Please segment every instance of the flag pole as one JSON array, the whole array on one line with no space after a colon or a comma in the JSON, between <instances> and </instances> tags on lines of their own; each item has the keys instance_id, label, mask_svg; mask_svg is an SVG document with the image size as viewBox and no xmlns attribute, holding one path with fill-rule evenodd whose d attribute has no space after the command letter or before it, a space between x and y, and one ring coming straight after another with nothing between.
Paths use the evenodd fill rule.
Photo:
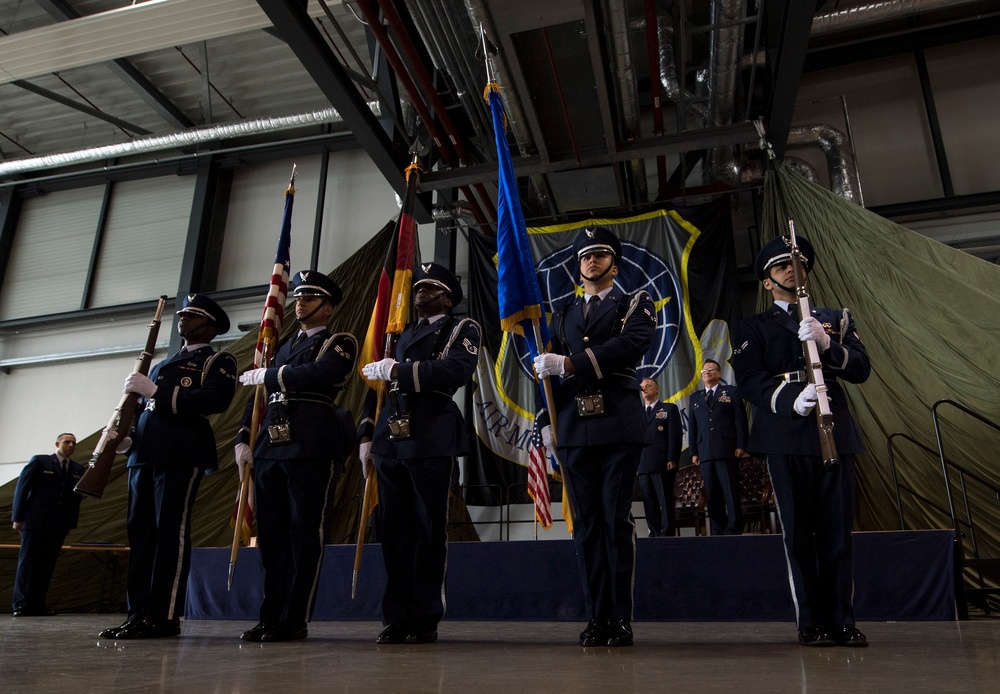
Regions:
<instances>
[{"instance_id":1,"label":"flag pole","mask_svg":"<svg viewBox=\"0 0 1000 694\"><path fill-rule=\"evenodd\" d=\"M231 590L236 568L245 513L253 483L252 467L245 470L240 485L236 511L236 518L227 578L227 591ZM249 447L252 452L255 448L258 433L263 415L263 403L266 390L264 384L257 384L254 390L254 400L249 437ZM258 332L258 343L263 345L259 364L253 364L257 368L267 368L273 358L271 341L265 334L264 317L262 323ZM294 185L297 172L297 164L293 164L286 195L294 195ZM283 218L278 250L280 255L285 225L289 223L290 208L286 207L285 218ZM266 318L271 296L271 285L265 298L264 314ZM281 325L276 325L273 330L280 331ZM287 282L287 266L284 278Z\"/></svg>"},{"instance_id":2,"label":"flag pole","mask_svg":"<svg viewBox=\"0 0 1000 694\"><path fill-rule=\"evenodd\" d=\"M365 484L352 577L351 596L353 600L356 596L356 591L361 565L367 521L374 507L378 502L377 470L373 466L365 480ZM405 179L407 183L406 199L410 199L414 191L410 187L410 175L416 176L420 170L419 161L419 141L415 140L409 151L412 157L410 165L405 169ZM398 325L391 330L385 329L383 359L392 357L395 345L395 336L403 330L407 316L396 316ZM390 297L397 310L405 311L399 308L409 306L399 298L402 293L409 294L411 286L406 282L396 286L398 271L394 269L393 288L399 295ZM408 212L405 199L400 214L400 227L390 243L389 252L395 254L395 265L397 269L399 261L398 252L401 227ZM375 422L377 422L386 397L386 382L380 380L375 387L376 399ZM414 259L412 253L405 260L411 268ZM398 244L394 250L391 246L392 242Z\"/></svg>"},{"instance_id":3,"label":"flag pole","mask_svg":"<svg viewBox=\"0 0 1000 694\"><path fill-rule=\"evenodd\" d=\"M249 496L249 491L253 483L252 476L252 468L245 470L241 481L237 511L237 521L235 525L228 572L227 591L231 590L236 566L245 511ZM255 448L257 435L260 424L265 388L261 383L254 388L254 400L249 441L249 447L252 452Z\"/></svg>"}]
</instances>

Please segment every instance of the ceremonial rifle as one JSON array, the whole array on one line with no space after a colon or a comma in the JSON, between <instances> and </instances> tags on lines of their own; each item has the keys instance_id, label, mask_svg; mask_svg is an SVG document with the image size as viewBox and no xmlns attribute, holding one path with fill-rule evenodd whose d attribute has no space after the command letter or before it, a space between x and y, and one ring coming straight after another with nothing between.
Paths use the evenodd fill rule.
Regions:
<instances>
[{"instance_id":1,"label":"ceremonial rifle","mask_svg":"<svg viewBox=\"0 0 1000 694\"><path fill-rule=\"evenodd\" d=\"M829 469L839 464L833 432L834 423L821 363L818 346L814 340L805 340L802 344L808 382L815 386L817 393L817 403L815 410L824 469ZM812 315L809 297L806 287L806 276L801 251L798 246L795 231L794 220L789 218L788 222L790 235L790 254L796 288L795 293L800 317L804 318Z\"/></svg>"},{"instance_id":2,"label":"ceremonial rifle","mask_svg":"<svg viewBox=\"0 0 1000 694\"><path fill-rule=\"evenodd\" d=\"M109 478L113 462L117 454L116 449L129 433L134 416L139 393L125 393L117 405L94 450L88 467L75 486L74 491L82 495L101 499ZM148 375L167 297L160 296L154 316L148 327L146 344L136 360L133 372Z\"/></svg>"}]
</instances>

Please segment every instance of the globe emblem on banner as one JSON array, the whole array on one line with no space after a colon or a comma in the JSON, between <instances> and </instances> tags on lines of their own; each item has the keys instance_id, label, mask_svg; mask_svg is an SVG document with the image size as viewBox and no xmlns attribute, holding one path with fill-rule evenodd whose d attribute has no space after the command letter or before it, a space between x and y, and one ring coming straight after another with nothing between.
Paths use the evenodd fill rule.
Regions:
<instances>
[{"instance_id":1,"label":"globe emblem on banner","mask_svg":"<svg viewBox=\"0 0 1000 694\"><path fill-rule=\"evenodd\" d=\"M651 295L657 310L657 328L652 344L637 368L637 378L654 378L666 367L678 347L683 316L683 304L679 279L667 261L643 246L622 240L623 256L618 263L619 272L614 283L627 294L643 289ZM552 315L574 299L579 277L579 264L570 246L552 252L540 260L536 273L538 277L545 311L552 321ZM524 338L519 336L513 341L522 372L531 377L532 373L530 359Z\"/></svg>"}]
</instances>

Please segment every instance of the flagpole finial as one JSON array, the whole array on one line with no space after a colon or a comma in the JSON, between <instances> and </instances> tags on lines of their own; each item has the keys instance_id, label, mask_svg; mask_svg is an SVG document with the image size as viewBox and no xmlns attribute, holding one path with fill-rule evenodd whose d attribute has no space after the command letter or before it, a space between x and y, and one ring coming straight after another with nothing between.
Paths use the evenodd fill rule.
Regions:
<instances>
[{"instance_id":1,"label":"flagpole finial","mask_svg":"<svg viewBox=\"0 0 1000 694\"><path fill-rule=\"evenodd\" d=\"M484 60L485 64L487 78L487 82L495 82L495 71L492 62L492 57L498 53L497 47L489 39L486 35L484 25L480 22L479 26L480 40L480 44L477 48L477 56Z\"/></svg>"},{"instance_id":2,"label":"flagpole finial","mask_svg":"<svg viewBox=\"0 0 1000 694\"><path fill-rule=\"evenodd\" d=\"M297 173L297 164L293 163L293 166L290 178L287 192L294 193L294 186L295 180Z\"/></svg>"}]
</instances>

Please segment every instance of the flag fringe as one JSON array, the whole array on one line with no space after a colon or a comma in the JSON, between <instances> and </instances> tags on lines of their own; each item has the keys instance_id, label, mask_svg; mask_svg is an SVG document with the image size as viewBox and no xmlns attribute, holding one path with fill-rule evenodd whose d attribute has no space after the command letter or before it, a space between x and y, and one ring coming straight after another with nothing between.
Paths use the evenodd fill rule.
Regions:
<instances>
[{"instance_id":1,"label":"flag fringe","mask_svg":"<svg viewBox=\"0 0 1000 694\"><path fill-rule=\"evenodd\" d=\"M541 318L541 307L537 304L532 306L528 306L517 312L501 319L501 331L509 332L524 336L524 330L521 322L525 320L537 319Z\"/></svg>"}]
</instances>

